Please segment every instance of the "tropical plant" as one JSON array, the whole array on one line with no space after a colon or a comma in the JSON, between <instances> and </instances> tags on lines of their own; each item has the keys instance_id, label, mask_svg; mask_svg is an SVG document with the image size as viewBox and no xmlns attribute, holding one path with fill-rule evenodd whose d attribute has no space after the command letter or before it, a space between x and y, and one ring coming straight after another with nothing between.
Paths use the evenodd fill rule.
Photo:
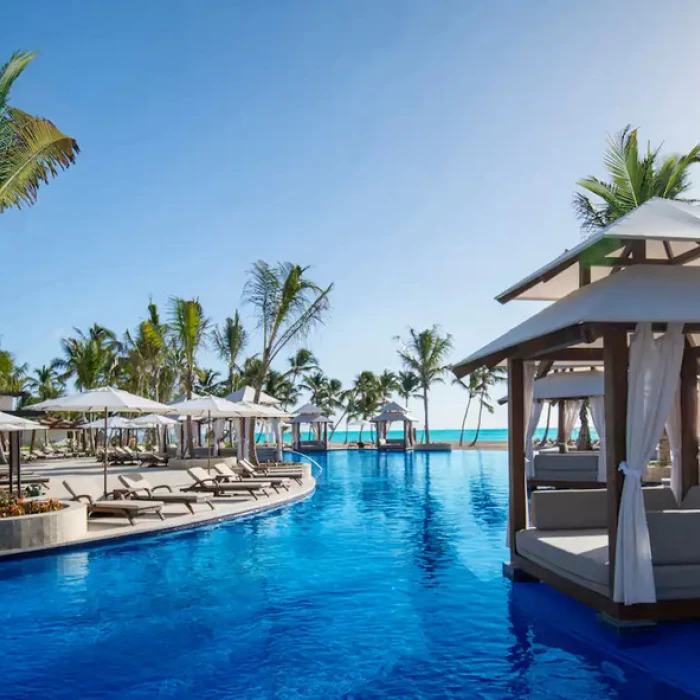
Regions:
<instances>
[{"instance_id":1,"label":"tropical plant","mask_svg":"<svg viewBox=\"0 0 700 700\"><path fill-rule=\"evenodd\" d=\"M485 368L476 371L476 396L479 406L479 410L476 430L474 440L469 444L472 446L476 444L478 440L481 428L483 413L484 409L491 414L495 411L491 400L490 391L492 387L499 383L504 381L506 376L506 370L500 367L496 367L491 369Z\"/></svg>"},{"instance_id":2,"label":"tropical plant","mask_svg":"<svg viewBox=\"0 0 700 700\"><path fill-rule=\"evenodd\" d=\"M161 385L163 372L169 356L168 337L168 327L166 323L162 323L157 306L153 301L149 299L147 319L141 322L133 335L127 330L124 340L123 347L125 355L122 359L122 367L128 377L124 381L134 391L140 394L149 394L155 401L160 401L164 389ZM169 393L165 387L165 394Z\"/></svg>"},{"instance_id":3,"label":"tropical plant","mask_svg":"<svg viewBox=\"0 0 700 700\"><path fill-rule=\"evenodd\" d=\"M393 372L389 370L384 370L377 378L377 389L381 403L386 404L391 400L392 393L399 390L399 381L397 375Z\"/></svg>"},{"instance_id":4,"label":"tropical plant","mask_svg":"<svg viewBox=\"0 0 700 700\"><path fill-rule=\"evenodd\" d=\"M579 180L576 184L598 199L593 202L588 194L578 193L574 194L574 208L585 232L594 232L604 228L651 198L681 199L691 186L689 175L690 167L700 161L700 144L695 145L687 154L661 157L659 148L652 150L650 145L640 153L638 146L637 130L628 125L617 136L609 138L604 163L610 178L607 182L591 176Z\"/></svg>"},{"instance_id":5,"label":"tropical plant","mask_svg":"<svg viewBox=\"0 0 700 700\"><path fill-rule=\"evenodd\" d=\"M479 369L466 377L461 379L455 378L452 382L453 385L459 385L468 392L468 396L461 426L459 444L461 447L464 442L464 435L468 416L472 401L477 396L479 389Z\"/></svg>"},{"instance_id":6,"label":"tropical plant","mask_svg":"<svg viewBox=\"0 0 700 700\"><path fill-rule=\"evenodd\" d=\"M222 391L222 383L220 380L220 373L212 369L195 368L195 373L196 377L195 384L195 392L198 394L206 394L217 395ZM223 387L225 389L227 386L224 382Z\"/></svg>"},{"instance_id":7,"label":"tropical plant","mask_svg":"<svg viewBox=\"0 0 700 700\"><path fill-rule=\"evenodd\" d=\"M31 205L36 201L40 183L48 183L49 177L55 177L59 170L65 169L74 163L79 150L77 142L64 134L51 122L42 118L33 116L9 105L10 91L15 81L35 57L37 53L16 51L0 70L0 212L11 207L20 207L24 204Z\"/></svg>"},{"instance_id":8,"label":"tropical plant","mask_svg":"<svg viewBox=\"0 0 700 700\"><path fill-rule=\"evenodd\" d=\"M300 348L294 355L288 358L289 368L284 374L284 378L288 378L295 384L302 372L308 373L312 370L319 369L318 361L312 352L305 348Z\"/></svg>"},{"instance_id":9,"label":"tropical plant","mask_svg":"<svg viewBox=\"0 0 700 700\"><path fill-rule=\"evenodd\" d=\"M253 385L256 391L254 400L258 402L265 377L273 362L282 350L290 344L304 339L313 327L323 322L329 310L329 296L333 286L322 287L306 277L307 268L289 263L280 263L274 267L263 261L257 261L250 269L244 290L244 299L254 310L262 336L262 349L259 373ZM250 435L251 455L255 460L254 435Z\"/></svg>"},{"instance_id":10,"label":"tropical plant","mask_svg":"<svg viewBox=\"0 0 700 700\"><path fill-rule=\"evenodd\" d=\"M238 310L236 310L233 317L227 317L222 326L214 329L213 334L213 341L220 358L226 362L228 373L227 389L229 394L238 388L237 362L240 353L244 350L248 340L247 331L243 328Z\"/></svg>"},{"instance_id":11,"label":"tropical plant","mask_svg":"<svg viewBox=\"0 0 700 700\"><path fill-rule=\"evenodd\" d=\"M444 382L444 376L449 367L446 363L447 357L452 347L452 337L448 334L442 337L437 326L419 332L409 327L408 338L403 343L398 353L406 369L413 372L419 379L424 408L425 438L426 443L430 444L429 409L429 389L434 384Z\"/></svg>"},{"instance_id":12,"label":"tropical plant","mask_svg":"<svg viewBox=\"0 0 700 700\"><path fill-rule=\"evenodd\" d=\"M264 392L280 401L282 407L286 410L296 403L299 397L299 388L283 374L274 370L270 370L267 375L263 388Z\"/></svg>"},{"instance_id":13,"label":"tropical plant","mask_svg":"<svg viewBox=\"0 0 700 700\"><path fill-rule=\"evenodd\" d=\"M188 399L192 397L196 379L196 359L198 351L206 346L209 319L205 316L201 305L197 298L189 300L173 296L170 300L170 331L174 344L182 353L182 383L181 390ZM187 417L187 449L190 456L194 454L193 432L191 416Z\"/></svg>"},{"instance_id":14,"label":"tropical plant","mask_svg":"<svg viewBox=\"0 0 700 700\"><path fill-rule=\"evenodd\" d=\"M420 386L420 381L416 374L410 371L399 371L397 376L398 380L398 385L397 392L404 401L407 409L408 409L410 399L419 396L418 390Z\"/></svg>"},{"instance_id":15,"label":"tropical plant","mask_svg":"<svg viewBox=\"0 0 700 700\"><path fill-rule=\"evenodd\" d=\"M34 370L33 374L27 378L25 386L31 393L31 402L40 402L60 396L63 390L63 386L55 366L51 365L44 365Z\"/></svg>"},{"instance_id":16,"label":"tropical plant","mask_svg":"<svg viewBox=\"0 0 700 700\"><path fill-rule=\"evenodd\" d=\"M381 399L379 389L378 377L372 371L362 371L355 379L353 386L352 403L352 418L360 419L361 423L360 428L359 441L362 442L364 423L370 420L377 412L379 408ZM347 419L351 420L351 413L348 411Z\"/></svg>"}]
</instances>

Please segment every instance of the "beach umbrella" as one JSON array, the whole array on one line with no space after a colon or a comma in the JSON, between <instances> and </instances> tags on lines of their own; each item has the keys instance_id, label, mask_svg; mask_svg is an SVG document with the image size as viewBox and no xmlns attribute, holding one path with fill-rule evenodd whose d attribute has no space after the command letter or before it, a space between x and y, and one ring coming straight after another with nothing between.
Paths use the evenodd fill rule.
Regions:
<instances>
[{"instance_id":1,"label":"beach umbrella","mask_svg":"<svg viewBox=\"0 0 700 700\"><path fill-rule=\"evenodd\" d=\"M16 432L43 430L46 428L39 423L14 415L0 412L0 432ZM21 462L17 453L16 457L17 475L17 492L20 496L21 486ZM12 480L13 474L13 458L9 459L9 484L10 492L12 492L13 486ZM12 441L10 444L11 449L9 454L13 455L16 449L19 449L18 443L14 448Z\"/></svg>"},{"instance_id":2,"label":"beach umbrella","mask_svg":"<svg viewBox=\"0 0 700 700\"><path fill-rule=\"evenodd\" d=\"M206 416L210 424L212 418L241 418L256 417L261 407L251 408L241 403L231 402L226 399L209 395L205 395L182 401L170 407L181 415L188 416ZM211 432L210 430L208 441L207 468L210 469L212 447L211 442Z\"/></svg>"},{"instance_id":3,"label":"beach umbrella","mask_svg":"<svg viewBox=\"0 0 700 700\"><path fill-rule=\"evenodd\" d=\"M104 419L103 426L106 436L109 426L109 413L163 413L172 412L172 408L168 406L128 392L110 387L102 387L46 401L31 405L31 410L63 412L104 412ZM104 494L107 495L107 471L108 467L107 450L105 445L103 460L104 472Z\"/></svg>"},{"instance_id":4,"label":"beach umbrella","mask_svg":"<svg viewBox=\"0 0 700 700\"><path fill-rule=\"evenodd\" d=\"M181 422L176 418L167 416L160 414L147 414L132 420L131 422L134 427L146 429L153 429L155 432L162 428L163 452L167 451L167 431L170 426L178 426ZM157 443L160 438L157 436Z\"/></svg>"}]
</instances>

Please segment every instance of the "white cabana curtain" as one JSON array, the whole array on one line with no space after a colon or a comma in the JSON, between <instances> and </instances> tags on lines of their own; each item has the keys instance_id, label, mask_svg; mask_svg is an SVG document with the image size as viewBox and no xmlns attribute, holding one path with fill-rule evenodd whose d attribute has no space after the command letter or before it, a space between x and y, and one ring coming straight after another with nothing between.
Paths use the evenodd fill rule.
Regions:
<instances>
[{"instance_id":1,"label":"white cabana curtain","mask_svg":"<svg viewBox=\"0 0 700 700\"><path fill-rule=\"evenodd\" d=\"M604 483L607 481L606 444L605 426L604 396L592 396L589 401L590 409L593 425L598 436L599 440L598 466L597 481Z\"/></svg>"},{"instance_id":2,"label":"white cabana curtain","mask_svg":"<svg viewBox=\"0 0 700 700\"><path fill-rule=\"evenodd\" d=\"M627 605L656 602L656 595L648 528L641 485L642 474L657 445L677 392L684 342L681 323L670 323L665 334L655 341L650 323L639 323L631 341L629 352L629 379L627 409L626 436L627 461L621 463L618 467L625 475L619 511L613 600Z\"/></svg>"},{"instance_id":3,"label":"white cabana curtain","mask_svg":"<svg viewBox=\"0 0 700 700\"><path fill-rule=\"evenodd\" d=\"M535 432L539 423L544 404L544 401L534 400L530 412L527 427L525 441L526 475L527 478L535 478L534 457L534 446L533 441Z\"/></svg>"},{"instance_id":4,"label":"white cabana curtain","mask_svg":"<svg viewBox=\"0 0 700 700\"><path fill-rule=\"evenodd\" d=\"M219 447L220 441L224 435L225 427L225 420L220 418L213 420L211 428L213 435L213 455L218 457L219 453Z\"/></svg>"},{"instance_id":5,"label":"white cabana curtain","mask_svg":"<svg viewBox=\"0 0 700 700\"><path fill-rule=\"evenodd\" d=\"M564 411L564 440L566 444L569 441L574 428L578 419L583 402L579 400L565 400Z\"/></svg>"},{"instance_id":6,"label":"white cabana curtain","mask_svg":"<svg viewBox=\"0 0 700 700\"><path fill-rule=\"evenodd\" d=\"M243 417L238 419L237 440L237 459L240 460L244 459L244 449L245 451L244 442L244 421Z\"/></svg>"},{"instance_id":7,"label":"white cabana curtain","mask_svg":"<svg viewBox=\"0 0 700 700\"><path fill-rule=\"evenodd\" d=\"M681 420L680 397L680 383L679 381L675 394L671 408L666 423L666 430L668 438L671 457L671 487L675 497L680 502L682 493L681 464Z\"/></svg>"}]
</instances>

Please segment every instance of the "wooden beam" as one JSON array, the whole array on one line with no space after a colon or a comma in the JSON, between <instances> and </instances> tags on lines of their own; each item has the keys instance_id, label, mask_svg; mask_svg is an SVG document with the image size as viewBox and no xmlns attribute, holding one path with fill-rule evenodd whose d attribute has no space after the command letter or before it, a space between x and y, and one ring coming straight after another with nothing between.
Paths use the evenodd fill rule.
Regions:
<instances>
[{"instance_id":1,"label":"wooden beam","mask_svg":"<svg viewBox=\"0 0 700 700\"><path fill-rule=\"evenodd\" d=\"M525 442L524 368L524 362L520 359L511 359L508 363L508 438L509 460L509 540L511 552L511 560L516 553L516 533L527 527L526 507Z\"/></svg>"},{"instance_id":2,"label":"wooden beam","mask_svg":"<svg viewBox=\"0 0 700 700\"><path fill-rule=\"evenodd\" d=\"M678 255L671 259L671 263L675 265L681 265L694 260L700 257L700 245L697 247L688 251Z\"/></svg>"},{"instance_id":3,"label":"wooden beam","mask_svg":"<svg viewBox=\"0 0 700 700\"><path fill-rule=\"evenodd\" d=\"M631 261L634 263L638 263L647 262L647 244L646 240L642 239L643 240L636 240L631 242Z\"/></svg>"},{"instance_id":4,"label":"wooden beam","mask_svg":"<svg viewBox=\"0 0 700 700\"><path fill-rule=\"evenodd\" d=\"M553 361L549 360L544 360L539 363L537 370L535 378L538 379L545 377L551 370L553 365Z\"/></svg>"},{"instance_id":5,"label":"wooden beam","mask_svg":"<svg viewBox=\"0 0 700 700\"><path fill-rule=\"evenodd\" d=\"M565 417L565 408L566 404L565 401L560 399L557 404L558 410L558 427L557 440L560 454L566 452L566 438L564 429Z\"/></svg>"},{"instance_id":6,"label":"wooden beam","mask_svg":"<svg viewBox=\"0 0 700 700\"><path fill-rule=\"evenodd\" d=\"M551 360L555 362L584 362L599 363L603 361L603 352L602 348L566 348L556 351L543 353L536 356L542 360Z\"/></svg>"},{"instance_id":7,"label":"wooden beam","mask_svg":"<svg viewBox=\"0 0 700 700\"><path fill-rule=\"evenodd\" d=\"M605 267L610 267L610 266L618 268L635 265L635 264L656 265L662 265L666 266L674 264L674 260L652 258L648 259L637 260L633 258L625 258L620 257L616 258L603 258L593 263L594 266Z\"/></svg>"},{"instance_id":8,"label":"wooden beam","mask_svg":"<svg viewBox=\"0 0 700 700\"><path fill-rule=\"evenodd\" d=\"M672 260L674 256L673 253L671 246L669 241L665 240L662 241L662 242L666 255L669 260Z\"/></svg>"},{"instance_id":9,"label":"wooden beam","mask_svg":"<svg viewBox=\"0 0 700 700\"><path fill-rule=\"evenodd\" d=\"M690 488L697 485L699 481L698 462L698 434L697 430L698 408L698 380L697 376L698 358L694 348L686 347L684 351L680 376L681 445L681 498L685 497Z\"/></svg>"},{"instance_id":10,"label":"wooden beam","mask_svg":"<svg viewBox=\"0 0 700 700\"><path fill-rule=\"evenodd\" d=\"M623 475L618 470L618 465L626 459L626 433L628 378L628 353L626 332L618 328L609 328L603 336L604 348L604 383L605 393L604 398L606 449L608 507L608 518L609 585L612 596L615 573L615 561L619 505L623 482Z\"/></svg>"},{"instance_id":11,"label":"wooden beam","mask_svg":"<svg viewBox=\"0 0 700 700\"><path fill-rule=\"evenodd\" d=\"M582 260L579 260L578 266L579 270L579 288L591 284L591 269L589 264L585 264Z\"/></svg>"}]
</instances>

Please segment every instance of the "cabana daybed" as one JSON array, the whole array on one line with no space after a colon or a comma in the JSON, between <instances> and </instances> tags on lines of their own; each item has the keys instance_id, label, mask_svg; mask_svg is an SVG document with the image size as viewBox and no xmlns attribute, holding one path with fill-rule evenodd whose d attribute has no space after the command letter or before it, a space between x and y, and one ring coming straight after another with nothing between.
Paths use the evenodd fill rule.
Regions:
<instances>
[{"instance_id":1,"label":"cabana daybed","mask_svg":"<svg viewBox=\"0 0 700 700\"><path fill-rule=\"evenodd\" d=\"M408 410L395 402L389 402L380 409L380 413L370 420L376 425L377 437L377 450L412 450L414 447L413 425L417 420L407 412ZM389 438L388 433L392 423L401 423L403 434L401 438Z\"/></svg>"},{"instance_id":2,"label":"cabana daybed","mask_svg":"<svg viewBox=\"0 0 700 700\"><path fill-rule=\"evenodd\" d=\"M499 296L501 302L519 298L547 299L555 302L453 367L460 378L480 367L508 363L509 403L509 558L503 572L515 580L545 581L597 609L619 629L643 621L700 617L700 507L698 455L698 368L700 330L700 208L666 200L651 200L603 231L591 237ZM526 435L536 376L546 376L555 362L584 366L602 362L604 378L604 435L606 466L606 488L597 490L534 492L529 527L526 488ZM642 489L642 476L666 427L672 452L672 489Z\"/></svg>"}]
</instances>

